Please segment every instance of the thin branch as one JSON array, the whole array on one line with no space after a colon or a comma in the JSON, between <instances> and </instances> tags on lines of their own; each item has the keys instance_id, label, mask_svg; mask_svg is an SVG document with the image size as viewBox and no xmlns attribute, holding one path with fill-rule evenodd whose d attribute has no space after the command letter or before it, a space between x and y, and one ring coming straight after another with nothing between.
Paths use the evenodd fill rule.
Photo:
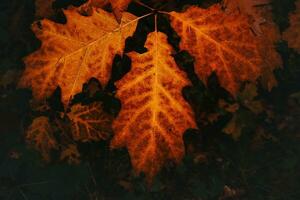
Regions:
<instances>
[{"instance_id":1,"label":"thin branch","mask_svg":"<svg viewBox=\"0 0 300 200\"><path fill-rule=\"evenodd\" d=\"M170 13L165 11L157 11L158 13L163 14L170 15Z\"/></svg>"},{"instance_id":2,"label":"thin branch","mask_svg":"<svg viewBox=\"0 0 300 200\"><path fill-rule=\"evenodd\" d=\"M134 2L142 6L143 7L144 7L152 11L156 10L155 9L147 5L142 2L138 1L140 0L135 0Z\"/></svg>"}]
</instances>

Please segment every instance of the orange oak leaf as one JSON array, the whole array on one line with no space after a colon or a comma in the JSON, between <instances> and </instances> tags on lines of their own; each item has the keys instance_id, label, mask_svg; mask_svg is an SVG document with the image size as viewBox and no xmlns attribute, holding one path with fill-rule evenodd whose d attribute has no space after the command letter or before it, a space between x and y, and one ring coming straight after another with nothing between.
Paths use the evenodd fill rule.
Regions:
<instances>
[{"instance_id":1,"label":"orange oak leaf","mask_svg":"<svg viewBox=\"0 0 300 200\"><path fill-rule=\"evenodd\" d=\"M42 116L41 117L35 118L32 123L27 130L26 135L26 141L35 149L41 153L42 158L46 161L50 161L50 154L51 150L58 149L58 145L53 135L53 130L50 124L48 117Z\"/></svg>"},{"instance_id":2,"label":"orange oak leaf","mask_svg":"<svg viewBox=\"0 0 300 200\"><path fill-rule=\"evenodd\" d=\"M74 7L64 11L67 20L67 24L61 24L50 21L46 19L33 24L32 28L37 37L41 40L42 44L40 49L25 58L26 69L19 83L19 87L32 87L34 99L41 100L50 96L58 85L62 91L62 103L67 104L71 96L77 93L81 92L83 84L93 77L97 78L103 85L106 85L110 77L113 59L116 54L123 54L126 39L134 33L137 23L137 18L133 15L125 12L121 24L118 24L113 15L101 9L93 9L92 16L84 16L78 13Z\"/></svg>"},{"instance_id":3,"label":"orange oak leaf","mask_svg":"<svg viewBox=\"0 0 300 200\"><path fill-rule=\"evenodd\" d=\"M132 70L116 83L117 89L117 97L122 101L122 108L117 118L113 123L113 127L115 134L111 144L111 148L127 147L130 155L133 167L137 173L144 172L151 183L153 177L167 161L171 161L180 162L184 154L183 134L186 129L196 127L194 119L194 115L189 105L182 96L182 88L190 84L190 82L184 72L179 70L171 54L173 49L167 42L167 36L160 32L153 32L148 34L147 40L145 46L149 50L142 54L134 52L128 54L132 61Z\"/></svg>"},{"instance_id":4,"label":"orange oak leaf","mask_svg":"<svg viewBox=\"0 0 300 200\"><path fill-rule=\"evenodd\" d=\"M190 7L184 13L170 12L172 26L181 37L181 41L180 46L181 50L187 50L195 59L195 71L199 78L205 82L210 75L215 72L219 79L220 85L228 91L235 97L242 82L247 81L255 82L265 69L273 68L274 63L264 62L264 61L270 53L276 54L274 46L268 42L262 42L265 38L263 35L257 36L251 31L248 17L237 12L234 12L229 15L222 11L221 6L217 4L206 9L195 7ZM267 54L261 50L270 48Z\"/></svg>"},{"instance_id":5,"label":"orange oak leaf","mask_svg":"<svg viewBox=\"0 0 300 200\"><path fill-rule=\"evenodd\" d=\"M296 1L296 10L289 15L290 25L290 26L283 34L283 39L287 41L289 46L289 47L294 48L300 55L300 0Z\"/></svg>"},{"instance_id":6,"label":"orange oak leaf","mask_svg":"<svg viewBox=\"0 0 300 200\"><path fill-rule=\"evenodd\" d=\"M83 142L104 140L109 138L112 131L112 116L104 112L101 103L96 102L89 105L83 105L77 104L71 107L71 111L67 114L72 124L72 136L74 140Z\"/></svg>"}]
</instances>

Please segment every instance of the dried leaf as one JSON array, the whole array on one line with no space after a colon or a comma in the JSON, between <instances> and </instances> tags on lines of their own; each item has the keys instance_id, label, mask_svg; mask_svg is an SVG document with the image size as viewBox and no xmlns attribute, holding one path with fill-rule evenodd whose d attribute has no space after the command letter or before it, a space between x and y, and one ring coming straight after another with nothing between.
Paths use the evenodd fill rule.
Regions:
<instances>
[{"instance_id":1,"label":"dried leaf","mask_svg":"<svg viewBox=\"0 0 300 200\"><path fill-rule=\"evenodd\" d=\"M109 138L112 131L112 116L104 112L101 103L93 103L89 105L81 105L79 104L72 106L71 111L67 114L72 123L72 136L74 140L83 142L104 140Z\"/></svg>"},{"instance_id":2,"label":"dried leaf","mask_svg":"<svg viewBox=\"0 0 300 200\"><path fill-rule=\"evenodd\" d=\"M239 97L241 101L242 104L254 113L257 114L263 112L264 108L262 102L258 100L255 100L255 96L256 97L258 93L257 92L257 88L255 84L246 84L246 85L243 91L241 93L240 91Z\"/></svg>"},{"instance_id":3,"label":"dried leaf","mask_svg":"<svg viewBox=\"0 0 300 200\"><path fill-rule=\"evenodd\" d=\"M26 69L19 83L19 87L32 87L34 99L41 100L50 96L57 86L60 86L62 91L62 100L64 104L67 104L71 96L77 93L81 92L83 84L93 77L98 79L102 85L106 85L110 77L113 59L116 54L122 55L126 38L132 35L136 29L137 21L135 16L125 12L121 25L118 24L112 14L100 9L94 9L92 16L81 16L74 7L64 11L67 19L67 24L61 24L55 23L46 19L34 24L32 28L38 38L42 41L42 45L40 49L25 58Z\"/></svg>"},{"instance_id":4,"label":"dried leaf","mask_svg":"<svg viewBox=\"0 0 300 200\"><path fill-rule=\"evenodd\" d=\"M79 164L80 162L80 154L78 150L76 145L74 144L70 144L64 148L60 156L60 160L68 160L66 161L70 164Z\"/></svg>"},{"instance_id":5,"label":"dried leaf","mask_svg":"<svg viewBox=\"0 0 300 200\"><path fill-rule=\"evenodd\" d=\"M260 25L260 29L262 34L258 37L260 46L259 44L258 46L260 54L260 55L263 59L263 64L261 76L260 81L264 89L271 91L276 85L277 87L277 81L274 75L273 71L277 68L281 67L282 66L282 62L280 54L274 49L276 49L276 45L281 39L281 34L277 25L273 21L273 17L272 10L267 7L260 7L260 8L256 10L263 16L266 21L266 22Z\"/></svg>"},{"instance_id":6,"label":"dried leaf","mask_svg":"<svg viewBox=\"0 0 300 200\"><path fill-rule=\"evenodd\" d=\"M257 11L258 7L265 5L270 4L270 0L223 0L223 4L226 9L227 12L233 12L238 9L240 12L246 15L248 15L253 19L252 26L253 30L258 34L261 34L262 32L260 26L262 23L266 22L266 19Z\"/></svg>"},{"instance_id":7,"label":"dried leaf","mask_svg":"<svg viewBox=\"0 0 300 200\"><path fill-rule=\"evenodd\" d=\"M294 48L300 55L300 0L299 0L297 1L296 2L296 10L289 15L290 25L290 26L283 34L283 39L287 41L290 48Z\"/></svg>"},{"instance_id":8,"label":"dried leaf","mask_svg":"<svg viewBox=\"0 0 300 200\"><path fill-rule=\"evenodd\" d=\"M180 162L184 154L184 146L182 137L185 130L189 128L195 128L194 115L190 107L183 97L181 92L182 88L190 84L185 73L179 70L171 54L173 49L167 42L167 36L160 32L153 32L148 35L145 46L148 50L146 53L140 54L133 52L128 54L132 61L132 70L116 83L117 89L117 97L122 101L122 108L117 118L113 124L115 135L111 144L112 148L127 147L131 158L132 165L137 173L144 172L150 182L153 177L162 167L168 161Z\"/></svg>"},{"instance_id":9,"label":"dried leaf","mask_svg":"<svg viewBox=\"0 0 300 200\"><path fill-rule=\"evenodd\" d=\"M205 82L212 73L216 71L220 84L233 95L235 96L239 90L241 83L245 81L256 82L257 78L267 69L272 69L279 63L265 62L270 53L277 54L273 45L268 42L261 42L266 38L263 36L256 36L250 29L249 19L247 16L234 12L229 15L223 12L220 5L214 5L207 9L203 9L196 7L191 7L182 13L170 12L172 26L181 37L180 49L188 51L191 55L195 57L195 71L199 78ZM262 52L262 49L271 49L266 52Z\"/></svg>"},{"instance_id":10,"label":"dried leaf","mask_svg":"<svg viewBox=\"0 0 300 200\"><path fill-rule=\"evenodd\" d=\"M232 118L228 123L227 125L223 130L226 134L231 135L233 139L238 140L241 135L242 129L243 129L245 125L242 123L241 122L239 118L238 114L234 114Z\"/></svg>"},{"instance_id":11,"label":"dried leaf","mask_svg":"<svg viewBox=\"0 0 300 200\"><path fill-rule=\"evenodd\" d=\"M26 141L35 149L41 153L42 157L45 161L50 161L50 156L51 150L57 149L58 145L53 135L53 131L48 118L44 116L40 116L42 117L35 118L32 123L29 127L26 134Z\"/></svg>"}]
</instances>

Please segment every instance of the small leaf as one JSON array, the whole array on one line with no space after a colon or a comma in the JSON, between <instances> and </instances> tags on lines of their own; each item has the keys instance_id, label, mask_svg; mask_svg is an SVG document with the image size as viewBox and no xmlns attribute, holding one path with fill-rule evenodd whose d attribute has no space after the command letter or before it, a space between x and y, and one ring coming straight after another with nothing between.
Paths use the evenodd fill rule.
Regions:
<instances>
[{"instance_id":1,"label":"small leaf","mask_svg":"<svg viewBox=\"0 0 300 200\"><path fill-rule=\"evenodd\" d=\"M70 164L79 164L80 162L80 154L78 150L76 145L74 144L69 144L68 146L64 147L64 148L61 153L60 158L60 160L68 160L66 161Z\"/></svg>"},{"instance_id":2,"label":"small leaf","mask_svg":"<svg viewBox=\"0 0 300 200\"><path fill-rule=\"evenodd\" d=\"M93 103L89 105L81 105L79 104L72 106L71 111L67 115L72 123L72 136L75 141L79 141L83 142L105 140L109 138L112 132L112 116L104 112L101 103Z\"/></svg>"},{"instance_id":3,"label":"small leaf","mask_svg":"<svg viewBox=\"0 0 300 200\"><path fill-rule=\"evenodd\" d=\"M296 3L296 10L289 15L290 25L290 26L283 34L283 39L287 41L290 48L294 48L300 55L300 0L297 0Z\"/></svg>"},{"instance_id":4,"label":"small leaf","mask_svg":"<svg viewBox=\"0 0 300 200\"><path fill-rule=\"evenodd\" d=\"M53 135L53 130L50 123L48 118L44 116L40 116L42 117L35 118L32 123L29 127L26 134L26 141L35 149L41 153L42 157L45 161L50 161L50 156L51 150L58 149L58 145Z\"/></svg>"},{"instance_id":5,"label":"small leaf","mask_svg":"<svg viewBox=\"0 0 300 200\"><path fill-rule=\"evenodd\" d=\"M232 118L225 128L223 130L226 134L231 135L233 139L237 140L241 136L242 128L245 126L241 123L240 123L238 114L234 114Z\"/></svg>"}]
</instances>

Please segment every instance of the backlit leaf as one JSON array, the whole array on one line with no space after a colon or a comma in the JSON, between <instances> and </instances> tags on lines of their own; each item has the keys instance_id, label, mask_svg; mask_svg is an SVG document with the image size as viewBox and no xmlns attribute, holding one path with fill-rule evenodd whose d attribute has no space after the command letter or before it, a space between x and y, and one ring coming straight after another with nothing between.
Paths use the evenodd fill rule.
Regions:
<instances>
[{"instance_id":1,"label":"backlit leaf","mask_svg":"<svg viewBox=\"0 0 300 200\"><path fill-rule=\"evenodd\" d=\"M182 96L182 88L191 84L184 72L179 70L171 54L173 49L167 42L167 36L160 32L153 32L148 35L145 47L149 50L145 53L141 54L134 52L128 54L132 61L132 70L116 83L117 89L117 97L122 101L122 108L117 118L112 125L116 135L115 135L111 144L113 148L127 147L131 158L132 165L137 173L144 172L150 182L153 177L167 161L180 162L184 154L184 146L182 137L185 130L189 128L195 128L194 115L190 107Z\"/></svg>"},{"instance_id":2,"label":"backlit leaf","mask_svg":"<svg viewBox=\"0 0 300 200\"><path fill-rule=\"evenodd\" d=\"M222 10L220 5L214 5L207 9L195 7L191 7L182 13L170 12L172 26L181 37L180 48L189 52L195 59L195 71L199 78L205 82L210 75L214 72L217 74L220 84L233 95L235 96L239 90L241 83L245 81L256 82L257 78L267 69L271 71L278 64L276 61L270 62L264 61L273 53L277 55L273 43L267 42L263 42L266 38L262 35L257 37L251 30L248 17L243 15L238 12L234 12L229 15ZM261 51L267 49L269 51Z\"/></svg>"},{"instance_id":3,"label":"backlit leaf","mask_svg":"<svg viewBox=\"0 0 300 200\"><path fill-rule=\"evenodd\" d=\"M62 101L66 105L72 95L81 92L83 83L87 82L90 78L95 77L104 85L106 85L110 77L113 59L116 54L122 55L126 38L132 35L136 28L137 21L135 16L125 12L121 23L119 25L112 14L100 9L94 9L92 16L83 16L76 11L75 7L64 11L67 19L67 24L59 24L46 19L33 24L32 28L36 35L42 42L40 49L25 58L26 69L19 83L19 87L32 87L33 95L38 101L44 99L50 96L57 86L60 86L62 93Z\"/></svg>"},{"instance_id":4,"label":"backlit leaf","mask_svg":"<svg viewBox=\"0 0 300 200\"><path fill-rule=\"evenodd\" d=\"M108 139L112 131L112 117L104 112L101 103L93 103L89 105L81 105L79 104L72 106L71 111L67 114L72 123L72 136L74 140L83 142L90 141L96 141Z\"/></svg>"}]
</instances>

